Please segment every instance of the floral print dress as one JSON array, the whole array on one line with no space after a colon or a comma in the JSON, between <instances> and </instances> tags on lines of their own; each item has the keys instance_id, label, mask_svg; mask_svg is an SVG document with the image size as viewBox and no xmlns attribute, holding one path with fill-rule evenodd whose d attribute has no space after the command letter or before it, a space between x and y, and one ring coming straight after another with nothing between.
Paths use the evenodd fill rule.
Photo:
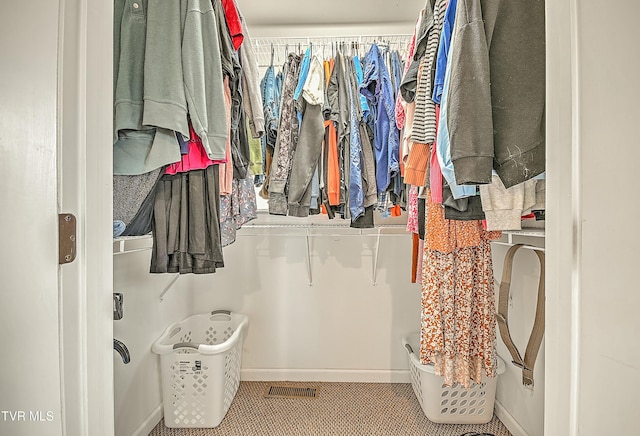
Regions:
<instances>
[{"instance_id":1,"label":"floral print dress","mask_svg":"<svg viewBox=\"0 0 640 436\"><path fill-rule=\"evenodd\" d=\"M480 384L483 373L489 377L495 377L496 365L495 295L490 240L500 238L501 232L485 232L481 221L464 221L446 220L443 206L428 201L426 217L426 231L422 269L422 304L420 358L422 364L434 363L435 373L444 377L445 384L450 385L457 383L469 388L472 380Z\"/></svg>"}]
</instances>

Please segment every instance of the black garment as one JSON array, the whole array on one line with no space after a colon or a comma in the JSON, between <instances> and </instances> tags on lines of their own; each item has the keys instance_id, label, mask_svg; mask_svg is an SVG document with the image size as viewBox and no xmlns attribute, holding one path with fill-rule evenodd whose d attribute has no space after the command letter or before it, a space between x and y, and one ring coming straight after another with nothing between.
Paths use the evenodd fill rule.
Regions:
<instances>
[{"instance_id":1,"label":"black garment","mask_svg":"<svg viewBox=\"0 0 640 436\"><path fill-rule=\"evenodd\" d=\"M407 71L402 80L400 87L400 91L403 99L408 103L412 103L415 99L417 88L417 82L419 67L419 62L413 61L410 65Z\"/></svg>"},{"instance_id":2,"label":"black garment","mask_svg":"<svg viewBox=\"0 0 640 436\"><path fill-rule=\"evenodd\" d=\"M233 165L233 178L237 180L241 180L245 179L251 161L250 154L250 145L247 131L246 114L244 108L244 100L241 68L236 74L231 87L232 95L231 130L231 149ZM240 65L242 65L242 58L238 51L238 57Z\"/></svg>"},{"instance_id":3,"label":"black garment","mask_svg":"<svg viewBox=\"0 0 640 436\"><path fill-rule=\"evenodd\" d=\"M420 240L424 240L426 232L426 198L418 198L418 232ZM430 207L441 207L438 205L434 204Z\"/></svg>"},{"instance_id":4,"label":"black garment","mask_svg":"<svg viewBox=\"0 0 640 436\"><path fill-rule=\"evenodd\" d=\"M472 197L468 197L467 206L464 211L460 211L452 207L445 205L445 218L451 220L484 220L485 216L484 212L482 208L481 196L477 195Z\"/></svg>"},{"instance_id":5,"label":"black garment","mask_svg":"<svg viewBox=\"0 0 640 436\"><path fill-rule=\"evenodd\" d=\"M212 4L217 22L218 32L220 44L221 58L223 75L228 75L231 79L235 74L238 61L235 52L226 20L221 0L212 0Z\"/></svg>"},{"instance_id":6,"label":"black garment","mask_svg":"<svg viewBox=\"0 0 640 436\"><path fill-rule=\"evenodd\" d=\"M121 236L139 236L149 234L152 230L153 208L155 197L155 190L156 184L151 192L147 196L134 217L126 227ZM158 177L157 183L161 180Z\"/></svg>"},{"instance_id":7,"label":"black garment","mask_svg":"<svg viewBox=\"0 0 640 436\"><path fill-rule=\"evenodd\" d=\"M162 176L155 193L153 227L153 243L150 273L190 273L199 274L214 273L218 267L224 267L219 218L219 165L212 165L203 170L193 170L188 172Z\"/></svg>"},{"instance_id":8,"label":"black garment","mask_svg":"<svg viewBox=\"0 0 640 436\"><path fill-rule=\"evenodd\" d=\"M351 222L350 227L355 228L361 229L366 228L374 228L374 213L375 205L373 206L365 207L364 213L359 217Z\"/></svg>"},{"instance_id":9,"label":"black garment","mask_svg":"<svg viewBox=\"0 0 640 436\"><path fill-rule=\"evenodd\" d=\"M427 37L435 22L434 10L435 6L435 0L427 0L422 18L421 24L416 35L415 50L413 60L419 62L425 53L427 45Z\"/></svg>"}]
</instances>

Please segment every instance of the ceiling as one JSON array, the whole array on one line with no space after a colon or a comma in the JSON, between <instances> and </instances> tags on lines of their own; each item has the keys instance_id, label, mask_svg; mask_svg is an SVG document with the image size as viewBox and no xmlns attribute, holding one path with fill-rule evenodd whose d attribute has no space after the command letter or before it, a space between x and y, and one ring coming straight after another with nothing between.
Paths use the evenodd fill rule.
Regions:
<instances>
[{"instance_id":1,"label":"ceiling","mask_svg":"<svg viewBox=\"0 0 640 436\"><path fill-rule=\"evenodd\" d=\"M416 21L419 12L427 1L424 0L236 0L248 26L333 25L399 23L412 23Z\"/></svg>"}]
</instances>

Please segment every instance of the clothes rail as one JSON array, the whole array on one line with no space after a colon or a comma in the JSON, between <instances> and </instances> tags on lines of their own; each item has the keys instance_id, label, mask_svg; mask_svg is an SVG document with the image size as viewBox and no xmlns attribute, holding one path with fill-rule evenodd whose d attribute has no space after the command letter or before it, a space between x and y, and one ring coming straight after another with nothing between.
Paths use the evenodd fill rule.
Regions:
<instances>
[{"instance_id":1,"label":"clothes rail","mask_svg":"<svg viewBox=\"0 0 640 436\"><path fill-rule=\"evenodd\" d=\"M279 65L285 62L289 52L296 51L299 45L301 52L308 47L317 48L325 55L333 54L329 49L334 45L333 49L338 49L341 43L347 44L346 49L351 50L350 44L356 44L359 49L354 49L360 55L364 55L369 46L374 43L391 49L398 50L404 59L408 42L412 36L407 34L371 34L367 35L344 35L322 36L290 37L260 37L252 39L252 46L256 55L256 59L259 67L264 68L271 65L272 54L274 65Z\"/></svg>"},{"instance_id":2,"label":"clothes rail","mask_svg":"<svg viewBox=\"0 0 640 436\"><path fill-rule=\"evenodd\" d=\"M524 245L520 248L529 250L545 252L545 248L543 247L536 246L530 245ZM490 241L494 244L508 246L512 246L516 244L502 241Z\"/></svg>"}]
</instances>

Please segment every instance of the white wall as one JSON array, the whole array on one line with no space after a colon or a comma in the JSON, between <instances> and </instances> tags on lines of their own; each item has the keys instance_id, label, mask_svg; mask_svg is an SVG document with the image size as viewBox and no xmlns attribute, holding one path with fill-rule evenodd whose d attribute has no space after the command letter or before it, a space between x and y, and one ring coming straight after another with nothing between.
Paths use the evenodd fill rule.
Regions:
<instances>
[{"instance_id":1,"label":"white wall","mask_svg":"<svg viewBox=\"0 0 640 436\"><path fill-rule=\"evenodd\" d=\"M373 266L377 237L360 235L357 229L339 229L349 235L336 236L338 230L311 238L311 287L307 266L307 244L304 229L259 229L246 226L238 232L237 241L224 249L225 266L212 275L183 275L160 301L160 296L174 275L148 274L150 251L116 255L114 259L114 292L124 292L125 317L114 323L114 336L126 343L131 353L131 363L125 366L114 354L116 436L132 435L148 418L155 423L158 417L155 413L162 400L158 356L151 352L151 344L170 323L184 319L191 314L207 312L216 309L227 309L245 314L249 319L249 327L243 351L242 380L284 380L409 382L407 356L400 342L403 336L420 329L420 286L410 283L411 263L411 236L407 233L381 236L375 286ZM282 232L291 232L292 236L284 236Z\"/></svg>"},{"instance_id":2,"label":"white wall","mask_svg":"<svg viewBox=\"0 0 640 436\"><path fill-rule=\"evenodd\" d=\"M115 436L128 436L133 435L146 436L161 417L159 407L162 401L160 378L159 359L157 355L151 352L151 346L167 326L188 316L191 311L191 302L189 291L184 288L185 283L179 279L161 302L160 295L175 276L171 274L148 274L151 250L114 255L114 292L121 292L124 296L124 318L113 322L114 338L124 342L130 352L131 360L129 364L123 364L118 353L113 352L115 411ZM150 246L151 240L146 240L141 246Z\"/></svg>"},{"instance_id":3,"label":"white wall","mask_svg":"<svg viewBox=\"0 0 640 436\"><path fill-rule=\"evenodd\" d=\"M311 241L311 287L307 267L307 248L305 236L271 236L257 235L264 230L243 228L236 243L225 249L225 267L213 278L193 277L194 310L205 311L214 308L228 308L247 314L251 320L243 357L243 378L268 380L367 381L407 381L407 360L401 345L402 336L419 330L420 287L410 283L411 261L411 237L408 233L381 236L375 286L373 282L373 265L376 242L376 236L357 236L358 230L352 230L349 236L312 236Z\"/></svg>"},{"instance_id":4,"label":"white wall","mask_svg":"<svg viewBox=\"0 0 640 436\"><path fill-rule=\"evenodd\" d=\"M497 345L499 356L506 362L506 371L498 379L496 394L497 410L498 415L515 436L543 436L544 419L545 365L545 341L543 341L534 366L534 387L525 387L522 382L522 370L511 363L513 359L497 331L498 338ZM539 260L533 251L520 248L514 259L511 280L509 314L509 328L511 337L523 357L534 320L537 301L539 274ZM509 247L492 243L495 276L499 283L502 276L503 261ZM521 238L517 241L543 247L545 242L539 238ZM501 412L509 414L505 417Z\"/></svg>"},{"instance_id":5,"label":"white wall","mask_svg":"<svg viewBox=\"0 0 640 436\"><path fill-rule=\"evenodd\" d=\"M638 78L640 70L640 51L637 45L640 34L635 18L640 14L640 3L633 1L618 0L612 3L580 2L577 9L578 53L577 61L579 98L577 105L579 116L578 134L580 177L580 202L578 207L581 230L581 255L579 259L579 293L578 322L580 330L578 349L577 400L578 424L576 430L580 435L621 434L637 433L638 405L637 394L640 390L640 350L638 339L640 296L638 280L638 247L640 243L640 234L633 230L633 220L640 212L640 205L627 187L636 186L640 154L638 132L640 85ZM596 22L601 23L596 30L592 25Z\"/></svg>"}]
</instances>

